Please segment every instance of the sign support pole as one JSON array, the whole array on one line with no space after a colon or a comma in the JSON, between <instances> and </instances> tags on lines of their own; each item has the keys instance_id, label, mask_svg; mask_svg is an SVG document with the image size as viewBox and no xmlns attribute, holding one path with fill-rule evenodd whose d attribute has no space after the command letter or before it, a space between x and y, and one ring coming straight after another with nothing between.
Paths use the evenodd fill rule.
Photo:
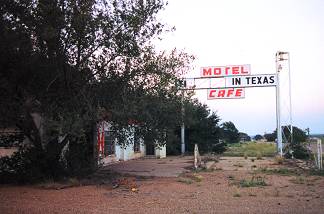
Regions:
<instances>
[{"instance_id":1,"label":"sign support pole","mask_svg":"<svg viewBox=\"0 0 324 214\"><path fill-rule=\"evenodd\" d=\"M276 112L277 130L277 149L280 156L283 156L282 146L283 148L282 141L282 132L281 123L280 98L280 81L279 76L280 78L279 60L279 52L277 52L276 55L276 73L277 77L276 94Z\"/></svg>"},{"instance_id":2,"label":"sign support pole","mask_svg":"<svg viewBox=\"0 0 324 214\"><path fill-rule=\"evenodd\" d=\"M292 116L292 108L291 91L291 79L290 62L290 56L289 52L287 52L288 56L288 64L289 80L289 114L290 130L290 143L293 143L293 133Z\"/></svg>"}]
</instances>

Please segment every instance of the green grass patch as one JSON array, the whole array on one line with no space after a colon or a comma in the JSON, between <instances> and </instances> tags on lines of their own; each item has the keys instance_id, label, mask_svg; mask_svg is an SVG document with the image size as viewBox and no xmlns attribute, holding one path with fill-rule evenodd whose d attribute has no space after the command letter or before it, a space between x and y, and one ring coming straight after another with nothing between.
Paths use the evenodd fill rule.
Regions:
<instances>
[{"instance_id":1,"label":"green grass patch","mask_svg":"<svg viewBox=\"0 0 324 214\"><path fill-rule=\"evenodd\" d=\"M244 143L230 144L227 149L223 154L224 156L243 157L273 157L276 153L276 149L275 144L271 143L263 143L247 142L249 143Z\"/></svg>"},{"instance_id":2,"label":"green grass patch","mask_svg":"<svg viewBox=\"0 0 324 214\"><path fill-rule=\"evenodd\" d=\"M239 185L241 187L252 187L267 186L266 181L265 183L265 178L260 176L254 176L250 179L246 179L240 180Z\"/></svg>"},{"instance_id":3,"label":"green grass patch","mask_svg":"<svg viewBox=\"0 0 324 214\"><path fill-rule=\"evenodd\" d=\"M180 176L177 180L177 182L179 182L187 184L193 184L191 183L196 182L198 183L202 182L203 178L204 177L195 173L193 174L183 174L181 178Z\"/></svg>"},{"instance_id":4,"label":"green grass patch","mask_svg":"<svg viewBox=\"0 0 324 214\"><path fill-rule=\"evenodd\" d=\"M320 176L324 176L324 170L310 170L309 174L311 175Z\"/></svg>"}]
</instances>

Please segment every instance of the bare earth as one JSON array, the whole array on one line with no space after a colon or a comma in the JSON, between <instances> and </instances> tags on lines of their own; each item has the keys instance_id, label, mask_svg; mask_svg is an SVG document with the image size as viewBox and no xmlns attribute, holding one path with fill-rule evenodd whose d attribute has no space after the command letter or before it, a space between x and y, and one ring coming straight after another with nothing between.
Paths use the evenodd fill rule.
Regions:
<instances>
[{"instance_id":1,"label":"bare earth","mask_svg":"<svg viewBox=\"0 0 324 214\"><path fill-rule=\"evenodd\" d=\"M285 176L273 174L253 173L254 169L262 167L275 168L288 166L275 165L272 159L257 160L253 162L249 159L224 157L215 165L216 171L180 174L179 177L164 177L146 178L130 175L118 181L119 186L113 189L111 184L92 185L67 188L58 190L42 188L38 185L34 186L0 186L0 213L102 213L174 213L295 213L324 213L324 177L314 176L301 176L295 175ZM147 166L151 159L140 160L145 162L145 170L138 170L147 173L157 171L164 166L179 174L179 168L170 167L174 162L186 168L189 158L172 158L153 161L152 167L149 171ZM243 179L251 179L252 176L261 176L268 186L254 187L240 187L236 184ZM135 171L136 161L123 163L123 167L113 166L128 171ZM129 163L130 169L126 168Z\"/></svg>"}]
</instances>

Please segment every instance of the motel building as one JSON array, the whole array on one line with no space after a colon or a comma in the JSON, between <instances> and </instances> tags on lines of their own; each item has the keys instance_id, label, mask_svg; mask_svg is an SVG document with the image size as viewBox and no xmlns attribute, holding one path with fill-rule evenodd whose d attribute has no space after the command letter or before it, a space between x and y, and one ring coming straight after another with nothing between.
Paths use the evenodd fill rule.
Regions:
<instances>
[{"instance_id":1,"label":"motel building","mask_svg":"<svg viewBox=\"0 0 324 214\"><path fill-rule=\"evenodd\" d=\"M121 161L125 161L129 160L143 157L160 158L166 158L166 146L159 146L155 143L147 143L145 144L143 139L137 136L134 127L130 126L126 132L127 137L126 141L128 142L124 145L118 144L118 139L114 136L114 132L110 123L104 121L97 124L97 137L98 159L98 163L105 165Z\"/></svg>"}]
</instances>

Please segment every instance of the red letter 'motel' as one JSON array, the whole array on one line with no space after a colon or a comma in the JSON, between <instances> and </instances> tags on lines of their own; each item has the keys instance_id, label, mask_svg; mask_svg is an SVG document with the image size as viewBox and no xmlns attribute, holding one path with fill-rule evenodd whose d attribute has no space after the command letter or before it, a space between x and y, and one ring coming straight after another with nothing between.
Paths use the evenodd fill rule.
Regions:
<instances>
[{"instance_id":1,"label":"red letter 'motel'","mask_svg":"<svg viewBox=\"0 0 324 214\"><path fill-rule=\"evenodd\" d=\"M211 76L212 72L211 74L212 70L211 68L203 68L203 76Z\"/></svg>"}]
</instances>

